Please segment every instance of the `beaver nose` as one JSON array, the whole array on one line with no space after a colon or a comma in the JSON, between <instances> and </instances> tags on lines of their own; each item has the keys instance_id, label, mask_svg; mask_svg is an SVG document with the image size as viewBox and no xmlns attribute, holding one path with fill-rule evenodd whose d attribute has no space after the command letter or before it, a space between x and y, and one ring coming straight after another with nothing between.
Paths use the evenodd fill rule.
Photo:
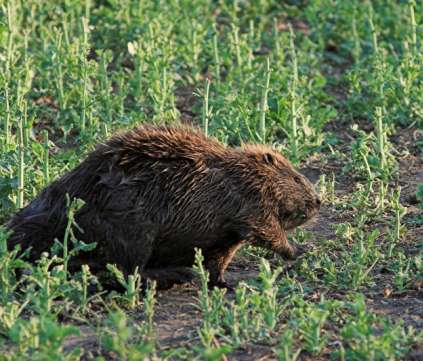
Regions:
<instances>
[{"instance_id":1,"label":"beaver nose","mask_svg":"<svg viewBox=\"0 0 423 361\"><path fill-rule=\"evenodd\" d=\"M317 206L320 207L321 203L321 200L319 196L316 196L316 200L315 201Z\"/></svg>"}]
</instances>

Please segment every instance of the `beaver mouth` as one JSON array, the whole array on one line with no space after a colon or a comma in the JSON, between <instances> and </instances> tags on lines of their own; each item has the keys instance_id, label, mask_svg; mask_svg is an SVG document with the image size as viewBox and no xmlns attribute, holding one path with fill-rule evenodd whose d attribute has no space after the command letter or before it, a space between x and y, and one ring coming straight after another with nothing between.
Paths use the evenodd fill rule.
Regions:
<instances>
[{"instance_id":1,"label":"beaver mouth","mask_svg":"<svg viewBox=\"0 0 423 361\"><path fill-rule=\"evenodd\" d=\"M317 208L313 208L311 209L307 209L306 211L302 210L299 210L295 212L282 214L284 215L280 216L281 222L284 226L284 229L289 230L291 230L306 223L307 222L317 215L319 209Z\"/></svg>"}]
</instances>

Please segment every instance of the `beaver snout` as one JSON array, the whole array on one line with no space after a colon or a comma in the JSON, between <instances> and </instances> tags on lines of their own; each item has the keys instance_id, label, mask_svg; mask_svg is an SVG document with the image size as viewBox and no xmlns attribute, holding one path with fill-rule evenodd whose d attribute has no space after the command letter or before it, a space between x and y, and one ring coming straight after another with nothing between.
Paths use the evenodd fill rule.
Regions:
<instances>
[{"instance_id":1,"label":"beaver snout","mask_svg":"<svg viewBox=\"0 0 423 361\"><path fill-rule=\"evenodd\" d=\"M314 208L318 210L319 208L320 210L321 203L322 203L320 198L319 195L317 195L313 198L315 199L311 199L307 201L306 202L306 206L309 208Z\"/></svg>"}]
</instances>

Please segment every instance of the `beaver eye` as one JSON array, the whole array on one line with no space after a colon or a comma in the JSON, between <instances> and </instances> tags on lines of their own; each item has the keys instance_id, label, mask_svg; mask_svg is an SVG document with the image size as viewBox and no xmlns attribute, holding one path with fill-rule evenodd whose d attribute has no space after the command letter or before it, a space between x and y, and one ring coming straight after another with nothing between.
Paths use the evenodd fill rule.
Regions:
<instances>
[{"instance_id":1,"label":"beaver eye","mask_svg":"<svg viewBox=\"0 0 423 361\"><path fill-rule=\"evenodd\" d=\"M294 181L298 184L302 183L301 182L300 177L296 176L294 176Z\"/></svg>"},{"instance_id":2,"label":"beaver eye","mask_svg":"<svg viewBox=\"0 0 423 361\"><path fill-rule=\"evenodd\" d=\"M273 156L269 153L265 153L263 156L264 159L266 163L270 164L274 164L274 160Z\"/></svg>"}]
</instances>

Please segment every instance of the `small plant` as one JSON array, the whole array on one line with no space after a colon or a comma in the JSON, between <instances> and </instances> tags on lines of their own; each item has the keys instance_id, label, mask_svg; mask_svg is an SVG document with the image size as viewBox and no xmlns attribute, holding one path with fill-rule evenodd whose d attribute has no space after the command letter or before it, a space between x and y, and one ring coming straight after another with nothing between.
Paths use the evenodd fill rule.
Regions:
<instances>
[{"instance_id":1,"label":"small plant","mask_svg":"<svg viewBox=\"0 0 423 361\"><path fill-rule=\"evenodd\" d=\"M203 264L204 258L200 249L196 249L195 254L195 260L194 264L193 269L197 274L200 278L201 286L199 293L199 306L201 310L205 313L204 316L205 320L209 319L208 315L210 311L210 301L208 285L209 279L209 275L208 271L204 268Z\"/></svg>"},{"instance_id":2,"label":"small plant","mask_svg":"<svg viewBox=\"0 0 423 361\"><path fill-rule=\"evenodd\" d=\"M16 271L31 267L21 258L18 258L19 249L15 249L11 251L8 251L7 244L7 240L9 233L4 228L0 227L0 295L1 305L6 305L14 299L13 295L15 291L19 284L16 279Z\"/></svg>"},{"instance_id":3,"label":"small plant","mask_svg":"<svg viewBox=\"0 0 423 361\"><path fill-rule=\"evenodd\" d=\"M267 329L269 335L273 333L277 326L284 308L284 304L277 299L278 293L277 280L282 271L282 268L277 268L276 270L272 270L268 261L262 258L260 264L260 270L258 278L259 282L259 293L252 294L252 302L257 311L261 316L263 320L263 323Z\"/></svg>"},{"instance_id":4,"label":"small plant","mask_svg":"<svg viewBox=\"0 0 423 361\"><path fill-rule=\"evenodd\" d=\"M205 84L205 89L203 98L203 107L202 120L203 130L205 135L208 136L209 130L209 124L212 114L212 108L209 109L209 95L210 85L210 81L207 77Z\"/></svg>"},{"instance_id":5,"label":"small plant","mask_svg":"<svg viewBox=\"0 0 423 361\"><path fill-rule=\"evenodd\" d=\"M389 238L390 244L388 252L388 257L391 257L394 248L401 240L406 231L405 225L401 222L407 212L406 208L400 204L400 198L401 188L398 188L392 192L391 207L394 211L394 215L390 221L390 225L392 230Z\"/></svg>"},{"instance_id":6,"label":"small plant","mask_svg":"<svg viewBox=\"0 0 423 361\"><path fill-rule=\"evenodd\" d=\"M33 271L31 275L26 276L29 282L27 287L27 291L35 295L31 300L35 309L42 315L46 315L52 313L53 301L57 298L63 295L62 281L65 279L64 274L64 267L59 265L61 261L56 255L50 258L48 253L44 252L38 261L36 267L33 267Z\"/></svg>"},{"instance_id":7,"label":"small plant","mask_svg":"<svg viewBox=\"0 0 423 361\"><path fill-rule=\"evenodd\" d=\"M387 137L388 129L383 120L383 116L381 108L377 108L375 116L376 119L375 124L376 133L367 133L359 129L357 125L352 125L352 130L357 133L358 137L351 145L351 157L349 157L349 163L344 167L344 171L349 171L354 170L355 172L371 181L378 179L386 180L391 179L397 168L397 163L392 153L392 146L389 142Z\"/></svg>"},{"instance_id":8,"label":"small plant","mask_svg":"<svg viewBox=\"0 0 423 361\"><path fill-rule=\"evenodd\" d=\"M296 361L298 358L302 350L300 347L295 350L295 342L294 340L295 336L293 330L287 330L282 333L280 342L276 348L275 347L275 352L277 356L279 361Z\"/></svg>"},{"instance_id":9,"label":"small plant","mask_svg":"<svg viewBox=\"0 0 423 361\"><path fill-rule=\"evenodd\" d=\"M76 199L71 200L68 194L66 194L67 222L63 242L61 242L56 239L53 248L53 253L58 254L61 249L63 253L62 258L63 259L64 273L63 274L66 279L68 272L68 264L71 257L77 255L81 251L85 251L87 252L92 250L96 247L96 243L87 244L81 241L78 241L73 230L74 227L83 234L83 231L78 225L75 220L75 214L83 207L84 203L82 200ZM73 242L72 243L72 248L71 249L69 241Z\"/></svg>"},{"instance_id":10,"label":"small plant","mask_svg":"<svg viewBox=\"0 0 423 361\"><path fill-rule=\"evenodd\" d=\"M147 286L144 299L144 307L143 307L146 320L145 324L143 325L144 329L144 333L150 342L154 343L154 339L155 335L154 330L154 319L153 321L154 313L154 308L156 300L155 296L156 296L156 281L150 281Z\"/></svg>"},{"instance_id":11,"label":"small plant","mask_svg":"<svg viewBox=\"0 0 423 361\"><path fill-rule=\"evenodd\" d=\"M120 269L116 265L112 264L108 264L107 269L113 274L120 285L124 288L125 292L123 295L115 295L118 299L122 301L129 309L134 309L139 305L140 301L139 297L141 285L141 277L138 271L138 267L135 268L134 274L130 275L126 278Z\"/></svg>"},{"instance_id":12,"label":"small plant","mask_svg":"<svg viewBox=\"0 0 423 361\"><path fill-rule=\"evenodd\" d=\"M130 361L141 360L150 356L154 351L154 345L150 340L144 338L145 334L143 328L138 325L130 323L125 313L118 309L110 313L101 336L101 342L108 351L116 355L121 360Z\"/></svg>"},{"instance_id":13,"label":"small plant","mask_svg":"<svg viewBox=\"0 0 423 361\"><path fill-rule=\"evenodd\" d=\"M266 59L265 76L265 83L263 87L261 98L260 106L259 135L260 133L261 140L264 144L266 141L266 123L265 119L266 115L266 111L268 110L268 95L270 83L271 70L270 66L270 62L269 58Z\"/></svg>"},{"instance_id":14,"label":"small plant","mask_svg":"<svg viewBox=\"0 0 423 361\"><path fill-rule=\"evenodd\" d=\"M290 323L298 332L304 344L304 349L314 355L320 354L328 342L328 337L323 333L323 328L329 315L329 312L323 308L305 303L299 298L299 303L295 305Z\"/></svg>"},{"instance_id":15,"label":"small plant","mask_svg":"<svg viewBox=\"0 0 423 361\"><path fill-rule=\"evenodd\" d=\"M352 315L347 318L346 323L341 330L342 341L345 346L345 358L352 360L385 360L402 358L407 352L409 345L413 338L418 337L412 329L405 330L398 324L393 324L380 316L367 312L363 295L358 295L350 305Z\"/></svg>"},{"instance_id":16,"label":"small plant","mask_svg":"<svg viewBox=\"0 0 423 361\"><path fill-rule=\"evenodd\" d=\"M22 304L16 301L10 302L4 305L5 306L0 306L0 335L7 336L9 331L12 327L19 319L23 311L29 302L28 300Z\"/></svg>"},{"instance_id":17,"label":"small plant","mask_svg":"<svg viewBox=\"0 0 423 361\"><path fill-rule=\"evenodd\" d=\"M319 179L317 186L318 191L319 195L322 199L322 200L327 202L330 204L335 204L336 200L335 185L335 176L333 173L331 179L327 179L326 175L322 174Z\"/></svg>"},{"instance_id":18,"label":"small plant","mask_svg":"<svg viewBox=\"0 0 423 361\"><path fill-rule=\"evenodd\" d=\"M196 249L195 257L194 270L200 278L201 286L199 293L199 307L203 315L203 319L202 324L198 331L201 343L201 347L197 348L196 352L199 354L202 359L209 360L220 360L225 354L230 352L233 349L228 345L219 345L216 339L217 333L221 331L221 322L220 318L224 307L224 291L214 288L210 295L208 287L209 274L204 268L203 264L204 258L200 249Z\"/></svg>"},{"instance_id":19,"label":"small plant","mask_svg":"<svg viewBox=\"0 0 423 361\"><path fill-rule=\"evenodd\" d=\"M404 292L412 278L410 270L411 259L407 259L407 257L402 253L396 254L396 262L392 266L392 270L394 274L393 281L394 289L400 293Z\"/></svg>"},{"instance_id":20,"label":"small plant","mask_svg":"<svg viewBox=\"0 0 423 361\"><path fill-rule=\"evenodd\" d=\"M32 317L28 320L20 319L14 323L8 334L9 338L17 346L17 351L22 359L49 360L56 360L75 361L79 360L82 354L80 349L76 348L70 352L64 352L63 347L63 343L66 337L73 335L80 335L79 330L74 326L68 326L59 324L49 316Z\"/></svg>"}]
</instances>

